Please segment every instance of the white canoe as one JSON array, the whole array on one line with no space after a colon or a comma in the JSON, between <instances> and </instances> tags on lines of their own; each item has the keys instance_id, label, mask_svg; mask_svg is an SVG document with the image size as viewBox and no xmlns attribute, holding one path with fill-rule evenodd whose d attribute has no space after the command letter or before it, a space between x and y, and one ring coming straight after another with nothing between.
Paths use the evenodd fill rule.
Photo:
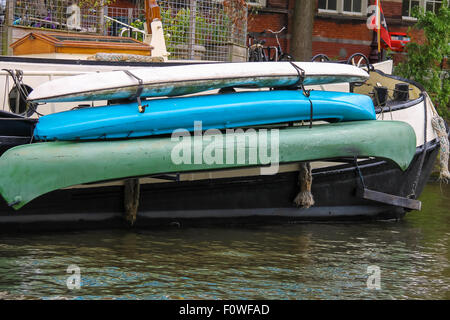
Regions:
<instances>
[{"instance_id":1,"label":"white canoe","mask_svg":"<svg viewBox=\"0 0 450 320\"><path fill-rule=\"evenodd\" d=\"M103 100L126 99L134 96L139 88L139 82L138 78L142 80L143 88L140 97L174 96L194 93L226 87L249 87L253 88L270 87L281 87L295 85L299 78L297 69L289 62L246 62L242 63L222 63L159 67L149 67L130 70L132 75L123 71L117 71L96 73L60 78L44 83L33 90L27 99L36 102L58 102ZM306 62L295 62L295 65L304 70L305 74L304 85L312 85L349 82L365 82L369 76L367 72L360 68L351 65L334 63Z\"/></svg>"}]
</instances>

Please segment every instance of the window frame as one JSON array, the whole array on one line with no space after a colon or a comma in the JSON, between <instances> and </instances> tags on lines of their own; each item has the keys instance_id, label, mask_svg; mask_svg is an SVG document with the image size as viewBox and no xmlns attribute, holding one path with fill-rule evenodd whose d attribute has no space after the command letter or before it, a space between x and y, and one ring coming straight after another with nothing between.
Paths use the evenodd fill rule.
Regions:
<instances>
[{"instance_id":1,"label":"window frame","mask_svg":"<svg viewBox=\"0 0 450 320\"><path fill-rule=\"evenodd\" d=\"M443 6L443 2L445 1L440 0L402 0L402 6L404 1L409 1L410 4L411 2L412 1L419 1L419 7L424 8L426 12L426 6L427 2L431 2L435 3L439 1ZM415 21L418 19L411 16L404 16L402 11L402 19L408 21ZM412 10L412 6L410 10L410 14Z\"/></svg>"},{"instance_id":2,"label":"window frame","mask_svg":"<svg viewBox=\"0 0 450 320\"><path fill-rule=\"evenodd\" d=\"M246 1L248 6L257 7L266 7L267 1L268 0L254 0L254 2L251 2L248 0Z\"/></svg>"},{"instance_id":3,"label":"window frame","mask_svg":"<svg viewBox=\"0 0 450 320\"><path fill-rule=\"evenodd\" d=\"M344 0L336 0L336 10L323 9L319 8L318 9L319 14L323 13L326 14L342 14L348 16L355 16L359 17L363 16L364 18L367 14L368 2L368 0L361 0L361 12L348 11L344 11Z\"/></svg>"}]
</instances>

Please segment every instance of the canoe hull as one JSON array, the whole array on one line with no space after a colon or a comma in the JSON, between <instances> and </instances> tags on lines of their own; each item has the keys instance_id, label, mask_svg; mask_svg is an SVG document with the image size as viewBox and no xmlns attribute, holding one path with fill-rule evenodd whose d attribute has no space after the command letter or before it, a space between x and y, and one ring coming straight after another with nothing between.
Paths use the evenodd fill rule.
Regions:
<instances>
[{"instance_id":1,"label":"canoe hull","mask_svg":"<svg viewBox=\"0 0 450 320\"><path fill-rule=\"evenodd\" d=\"M143 103L148 106L144 113L139 113L137 103L102 107L88 108L63 112L41 117L34 132L35 140L59 140L131 138L172 133L175 129L183 129L194 132L194 123L200 121L203 130L233 128L305 120L309 120L311 116L311 107L309 99L305 97L301 91L265 91L201 96L182 98L151 100ZM319 120L346 121L375 120L376 116L372 101L368 96L349 93L317 91L313 91L310 96L313 106L313 120Z\"/></svg>"},{"instance_id":2,"label":"canoe hull","mask_svg":"<svg viewBox=\"0 0 450 320\"><path fill-rule=\"evenodd\" d=\"M290 62L247 62L245 63L222 63L137 69L132 70L133 76L121 71L88 74L62 78L47 82L34 89L30 94L28 100L36 102L60 102L106 100L126 99L135 95L138 89L138 81L136 77L143 81L142 97L174 96L194 93L227 87L249 87L253 88L270 87L281 87L292 86L299 82L298 71ZM350 65L323 63L296 62L295 64L305 71L304 84L309 85L349 82L363 82L368 79L368 74L364 70Z\"/></svg>"},{"instance_id":3,"label":"canoe hull","mask_svg":"<svg viewBox=\"0 0 450 320\"><path fill-rule=\"evenodd\" d=\"M0 192L8 204L18 209L40 195L59 189L80 184L167 173L187 172L270 165L268 172L279 163L285 163L348 157L377 157L391 160L404 170L408 167L414 155L416 143L414 129L404 122L388 121L360 121L316 126L312 128L304 127L295 127L271 131L269 140L267 131L259 130L249 137L247 132L236 132L222 140L200 139L193 137L137 139L110 141L82 142L48 142L16 147L7 151L0 159ZM223 141L217 149L212 149L219 141Z\"/></svg>"}]
</instances>

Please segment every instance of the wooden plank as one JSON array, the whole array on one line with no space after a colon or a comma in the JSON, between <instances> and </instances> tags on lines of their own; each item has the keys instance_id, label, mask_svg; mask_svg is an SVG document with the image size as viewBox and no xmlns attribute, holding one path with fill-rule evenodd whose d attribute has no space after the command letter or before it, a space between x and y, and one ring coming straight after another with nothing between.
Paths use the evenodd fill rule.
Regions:
<instances>
[{"instance_id":1,"label":"wooden plank","mask_svg":"<svg viewBox=\"0 0 450 320\"><path fill-rule=\"evenodd\" d=\"M419 211L421 210L421 201L393 195L385 193L364 188L363 192L361 196L365 199L384 203L396 206Z\"/></svg>"},{"instance_id":2,"label":"wooden plank","mask_svg":"<svg viewBox=\"0 0 450 320\"><path fill-rule=\"evenodd\" d=\"M139 179L136 178L132 179L128 179L124 181L124 218L130 226L133 226L135 222L139 206L140 186Z\"/></svg>"}]
</instances>

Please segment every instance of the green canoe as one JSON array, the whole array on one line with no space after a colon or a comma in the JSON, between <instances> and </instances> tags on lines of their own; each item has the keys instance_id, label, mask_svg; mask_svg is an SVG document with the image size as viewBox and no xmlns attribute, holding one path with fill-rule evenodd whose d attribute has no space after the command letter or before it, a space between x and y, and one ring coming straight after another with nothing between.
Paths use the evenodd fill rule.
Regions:
<instances>
[{"instance_id":1,"label":"green canoe","mask_svg":"<svg viewBox=\"0 0 450 320\"><path fill-rule=\"evenodd\" d=\"M345 157L377 157L392 160L404 171L409 165L416 151L415 131L406 123L394 121L359 121L342 123L318 125L311 128L305 127L292 127L273 131L261 129L251 132L237 132L227 135L211 137L207 142L199 137L188 136L177 139L166 137L109 141L71 142L46 142L24 145L13 148L4 153L0 159L0 192L8 204L18 209L37 197L49 192L74 185L157 174L265 165L276 162L283 163L318 160ZM263 139L265 131L269 139ZM259 142L268 140L267 145ZM202 153L204 158L199 157Z\"/></svg>"}]
</instances>

